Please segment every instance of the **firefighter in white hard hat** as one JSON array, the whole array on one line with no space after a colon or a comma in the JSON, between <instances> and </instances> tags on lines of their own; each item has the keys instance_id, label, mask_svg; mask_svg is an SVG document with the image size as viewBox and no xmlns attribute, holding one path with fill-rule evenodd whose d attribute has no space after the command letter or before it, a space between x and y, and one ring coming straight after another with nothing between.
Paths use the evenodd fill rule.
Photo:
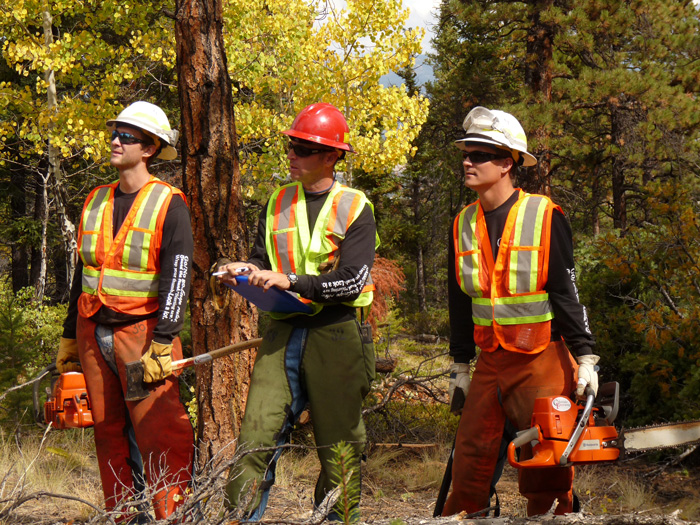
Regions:
<instances>
[{"instance_id":1,"label":"firefighter in white hard hat","mask_svg":"<svg viewBox=\"0 0 700 525\"><path fill-rule=\"evenodd\" d=\"M152 103L140 101L129 106L106 125L111 134L111 164L119 173L118 181L95 188L86 199L79 226L78 241L79 258L56 363L59 372L84 371L93 419L97 455L107 511L118 512L117 521L149 522L150 518L142 507L133 512L128 499L140 496L145 481L151 485L156 519L166 518L180 504L191 479L194 447L193 430L179 396L179 381L172 373L171 361L183 357L178 333L182 330L190 281L193 241L186 199L181 191L151 175L148 168L155 158L170 160L176 157L177 131L171 129L165 113ZM150 395L141 401L125 402L123 393L126 389L125 363L143 361Z\"/></svg>"},{"instance_id":2,"label":"firefighter in white hard hat","mask_svg":"<svg viewBox=\"0 0 700 525\"><path fill-rule=\"evenodd\" d=\"M594 339L590 331L585 308L578 301L570 227L560 207L544 196L526 193L514 187L513 176L519 166L535 166L536 158L528 152L525 132L515 117L502 111L476 107L466 116L463 126L467 136L455 142L463 153L464 185L478 194L478 200L464 208L455 218L450 237L448 279L450 326L450 353L455 360L451 368L449 393L455 413L463 412L456 436L453 465L452 491L445 504L443 515L478 512L488 508L494 488L504 427L512 425L517 431L529 428L535 398L553 395L582 395L587 385L597 391L598 378L595 368L598 357L593 354ZM557 502L555 514L571 513L575 508L572 490L573 468L519 470L519 490L528 500L527 515L546 513ZM470 362L476 355L476 346L481 350L470 378ZM521 460L526 459L532 451L523 446ZM467 396L463 406L454 402Z\"/></svg>"},{"instance_id":3,"label":"firefighter in white hard hat","mask_svg":"<svg viewBox=\"0 0 700 525\"><path fill-rule=\"evenodd\" d=\"M344 441L355 449L356 458L350 468L356 481L360 476L360 459L366 438L361 412L363 398L368 393L374 373L374 350L369 326L358 323L358 311L371 305L373 295L370 274L378 241L372 206L363 193L336 182L334 169L337 161L352 150L348 140L349 129L343 114L331 104L317 103L307 107L298 114L290 129L283 132L289 137L288 150L289 171L292 182L276 189L260 216L257 237L249 260L221 266L229 271L226 281L235 285L234 275L247 275L250 285L292 291L310 306L310 312L300 314L270 313L272 320L257 355L238 443L248 448L271 447L284 444L305 406L309 404L321 468L314 495L314 502L317 506L338 483L333 478L333 453L331 445ZM231 469L227 491L229 506L242 514L246 521L258 521L264 513L280 449L246 455ZM353 521L358 517L358 508L350 509ZM339 519L334 510L328 519Z\"/></svg>"}]
</instances>

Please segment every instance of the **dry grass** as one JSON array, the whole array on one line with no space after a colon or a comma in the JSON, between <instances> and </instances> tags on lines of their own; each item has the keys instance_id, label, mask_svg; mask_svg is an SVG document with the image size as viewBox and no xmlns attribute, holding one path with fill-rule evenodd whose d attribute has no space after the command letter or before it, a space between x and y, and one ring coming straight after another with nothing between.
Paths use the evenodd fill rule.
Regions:
<instances>
[{"instance_id":1,"label":"dry grass","mask_svg":"<svg viewBox=\"0 0 700 525\"><path fill-rule=\"evenodd\" d=\"M314 485L320 471L320 464L316 452L312 450L306 452L290 451L282 454L278 462L275 474L276 478L276 482L280 487L289 488L294 487L301 483Z\"/></svg>"},{"instance_id":2,"label":"dry grass","mask_svg":"<svg viewBox=\"0 0 700 525\"><path fill-rule=\"evenodd\" d=\"M416 342L409 339L403 339L391 344L388 351L389 355L397 359L397 363L396 372L409 371L418 371L417 375L425 376L438 374L448 370L453 360L447 354L448 350L448 346L445 342L426 344ZM436 382L438 386L446 390L449 382L449 374L445 374L442 379Z\"/></svg>"},{"instance_id":3,"label":"dry grass","mask_svg":"<svg viewBox=\"0 0 700 525\"><path fill-rule=\"evenodd\" d=\"M643 464L609 464L584 466L577 469L574 487L581 500L585 510L594 514L618 514L632 512L639 512L651 514L670 514L678 509L683 520L700 520L700 493L697 481L690 476L671 471L666 472L662 470L650 477L648 466Z\"/></svg>"},{"instance_id":4,"label":"dry grass","mask_svg":"<svg viewBox=\"0 0 700 525\"><path fill-rule=\"evenodd\" d=\"M31 433L18 437L0 429L0 476L2 480L0 487L0 514L9 511L10 504L37 493L67 495L85 500L98 508L102 506L102 493L96 461L91 430L50 431L44 435ZM52 523L58 518L86 520L94 514L94 509L82 503L57 497L44 496L38 499L29 499L13 511L7 523L42 523L44 519Z\"/></svg>"},{"instance_id":5,"label":"dry grass","mask_svg":"<svg viewBox=\"0 0 700 525\"><path fill-rule=\"evenodd\" d=\"M398 492L412 492L428 490L434 490L437 494L445 469L444 458L449 455L449 449L444 445L436 445L436 446L416 452L401 448L376 448L369 453L364 474L364 482L371 492L391 490Z\"/></svg>"}]
</instances>

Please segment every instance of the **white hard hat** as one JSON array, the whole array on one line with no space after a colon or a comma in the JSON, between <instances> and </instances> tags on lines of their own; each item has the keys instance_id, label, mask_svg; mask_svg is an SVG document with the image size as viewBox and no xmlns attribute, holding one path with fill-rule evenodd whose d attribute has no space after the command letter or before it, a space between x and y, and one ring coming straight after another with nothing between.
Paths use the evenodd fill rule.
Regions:
<instances>
[{"instance_id":1,"label":"white hard hat","mask_svg":"<svg viewBox=\"0 0 700 525\"><path fill-rule=\"evenodd\" d=\"M173 160L178 156L175 147L179 136L179 131L171 129L167 116L162 109L155 105L144 101L138 101L133 103L126 108L118 115L116 119L107 121L106 125L109 130L113 131L117 124L121 123L139 128L153 138L157 139L163 143L158 158L166 160Z\"/></svg>"},{"instance_id":2,"label":"white hard hat","mask_svg":"<svg viewBox=\"0 0 700 525\"><path fill-rule=\"evenodd\" d=\"M520 154L515 160L524 166L533 166L537 164L537 159L527 151L527 140L525 132L517 119L511 114L498 110L490 110L484 107L478 106L471 110L464 120L463 127L466 132L466 137L455 142L458 148L465 150L467 144L481 143L509 149Z\"/></svg>"}]
</instances>

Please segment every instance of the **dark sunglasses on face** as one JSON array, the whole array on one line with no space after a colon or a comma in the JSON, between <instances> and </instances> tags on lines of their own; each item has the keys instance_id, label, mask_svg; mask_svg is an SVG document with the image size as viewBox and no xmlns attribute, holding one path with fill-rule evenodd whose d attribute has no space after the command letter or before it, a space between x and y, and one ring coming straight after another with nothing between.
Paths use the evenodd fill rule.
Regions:
<instances>
[{"instance_id":1,"label":"dark sunglasses on face","mask_svg":"<svg viewBox=\"0 0 700 525\"><path fill-rule=\"evenodd\" d=\"M469 159L472 164L480 164L498 159L502 159L511 158L511 155L502 155L491 153L479 151L468 152L464 151L463 154L463 160Z\"/></svg>"},{"instance_id":2,"label":"dark sunglasses on face","mask_svg":"<svg viewBox=\"0 0 700 525\"><path fill-rule=\"evenodd\" d=\"M146 145L147 141L140 139L129 133L125 132L121 132L114 130L111 136L111 140L114 141L117 137L122 145L129 145L138 143Z\"/></svg>"},{"instance_id":3,"label":"dark sunglasses on face","mask_svg":"<svg viewBox=\"0 0 700 525\"><path fill-rule=\"evenodd\" d=\"M295 156L304 158L318 153L322 153L334 151L333 149L314 149L298 144L289 141L288 146L288 151L294 151Z\"/></svg>"}]
</instances>

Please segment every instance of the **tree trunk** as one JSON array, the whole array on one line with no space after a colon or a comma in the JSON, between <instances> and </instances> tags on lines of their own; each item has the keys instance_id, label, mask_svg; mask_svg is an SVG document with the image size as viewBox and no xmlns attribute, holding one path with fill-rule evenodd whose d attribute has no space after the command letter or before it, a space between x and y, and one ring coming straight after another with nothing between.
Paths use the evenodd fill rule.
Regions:
<instances>
[{"instance_id":1,"label":"tree trunk","mask_svg":"<svg viewBox=\"0 0 700 525\"><path fill-rule=\"evenodd\" d=\"M11 245L11 271L12 289L15 294L21 289L28 286L30 282L28 269L29 261L29 253L26 244L23 240L14 239ZM26 219L27 209L27 185L24 180L29 176L24 170L11 170L10 177L10 182L12 187L12 191L10 195L10 205L12 221L21 220Z\"/></svg>"},{"instance_id":2,"label":"tree trunk","mask_svg":"<svg viewBox=\"0 0 700 525\"><path fill-rule=\"evenodd\" d=\"M35 218L41 225L40 242L38 247L33 247L32 254L31 281L34 288L34 301L41 302L45 293L46 283L47 255L47 241L49 214L48 190L46 183L46 177L38 171L36 177L37 187L37 194L35 200L36 204L35 211Z\"/></svg>"},{"instance_id":3,"label":"tree trunk","mask_svg":"<svg viewBox=\"0 0 700 525\"><path fill-rule=\"evenodd\" d=\"M425 276L423 254L422 236L419 236L415 251L416 263L416 290L419 312L424 312L426 308L426 299ZM412 188L412 199L413 220L416 231L420 231L421 198L420 194L421 190L420 180L418 178L413 181Z\"/></svg>"},{"instance_id":4,"label":"tree trunk","mask_svg":"<svg viewBox=\"0 0 700 525\"><path fill-rule=\"evenodd\" d=\"M551 67L553 52L554 31L551 25L541 21L540 14L543 10L550 8L553 0L536 1L530 18L531 24L528 33L526 50L527 54L525 78L528 87L536 103L551 103L552 87L552 74ZM538 165L530 169L532 173L526 190L544 195L551 196L551 152L549 148L549 131L545 128L531 130L529 143L538 143Z\"/></svg>"},{"instance_id":5,"label":"tree trunk","mask_svg":"<svg viewBox=\"0 0 700 525\"><path fill-rule=\"evenodd\" d=\"M41 196L42 202L40 219L41 223L41 238L39 250L39 262L38 273L34 282L34 300L38 302L42 302L46 286L48 231L49 211L48 182L55 167L54 163L56 155L52 148L50 137L47 141L48 151L48 163L46 176L39 174L41 189ZM52 18L48 6L44 2L43 17L44 43L48 48L54 40L51 32ZM44 75L44 80L48 83L47 96L47 105L49 109L55 107L55 87L54 74L52 69L47 69ZM49 138L51 129L48 130Z\"/></svg>"},{"instance_id":6,"label":"tree trunk","mask_svg":"<svg viewBox=\"0 0 700 525\"><path fill-rule=\"evenodd\" d=\"M210 269L222 255L234 260L246 259L247 252L244 215L240 195L240 179L231 83L227 70L222 31L223 23L221 0L177 0L175 29L179 96L182 113L182 144L183 183L190 209L194 238L193 279L190 298L192 341L195 355L253 337L257 331L257 315L239 295L227 290L224 305L217 304L209 291L208 280ZM199 462L201 466L216 455L227 459L233 452L232 441L237 437L247 395L254 355L252 350L215 360L212 365L197 367L197 378Z\"/></svg>"},{"instance_id":7,"label":"tree trunk","mask_svg":"<svg viewBox=\"0 0 700 525\"><path fill-rule=\"evenodd\" d=\"M424 312L426 309L426 297L425 276L423 252L423 247L418 244L416 255L416 286L419 312Z\"/></svg>"},{"instance_id":8,"label":"tree trunk","mask_svg":"<svg viewBox=\"0 0 700 525\"><path fill-rule=\"evenodd\" d=\"M620 235L625 236L627 227L627 206L626 167L624 157L620 154L613 156L612 167L612 200L613 207L612 211L613 221L613 226L620 230ZM624 116L620 110L612 104L609 107L610 112L611 132L611 143L617 146L621 146L624 142Z\"/></svg>"},{"instance_id":9,"label":"tree trunk","mask_svg":"<svg viewBox=\"0 0 700 525\"><path fill-rule=\"evenodd\" d=\"M59 220L59 225L64 242L66 268L67 286L65 294L69 294L72 287L72 281L77 261L77 236L75 226L67 216L65 204L67 200L66 193L61 181L60 160L57 148L51 143L50 136L54 127L52 123L48 130L49 139L47 143L48 163L47 175L43 185L45 194L48 200L48 189L52 189L55 207ZM47 69L44 76L47 86L47 106L50 111L55 111L57 107L57 94L54 69ZM45 3L43 15L44 45L48 48L53 44L52 21L52 16L47 3ZM42 244L46 244L45 232L42 227ZM47 201L46 212L48 221L48 203ZM44 249L44 267L46 255Z\"/></svg>"}]
</instances>

